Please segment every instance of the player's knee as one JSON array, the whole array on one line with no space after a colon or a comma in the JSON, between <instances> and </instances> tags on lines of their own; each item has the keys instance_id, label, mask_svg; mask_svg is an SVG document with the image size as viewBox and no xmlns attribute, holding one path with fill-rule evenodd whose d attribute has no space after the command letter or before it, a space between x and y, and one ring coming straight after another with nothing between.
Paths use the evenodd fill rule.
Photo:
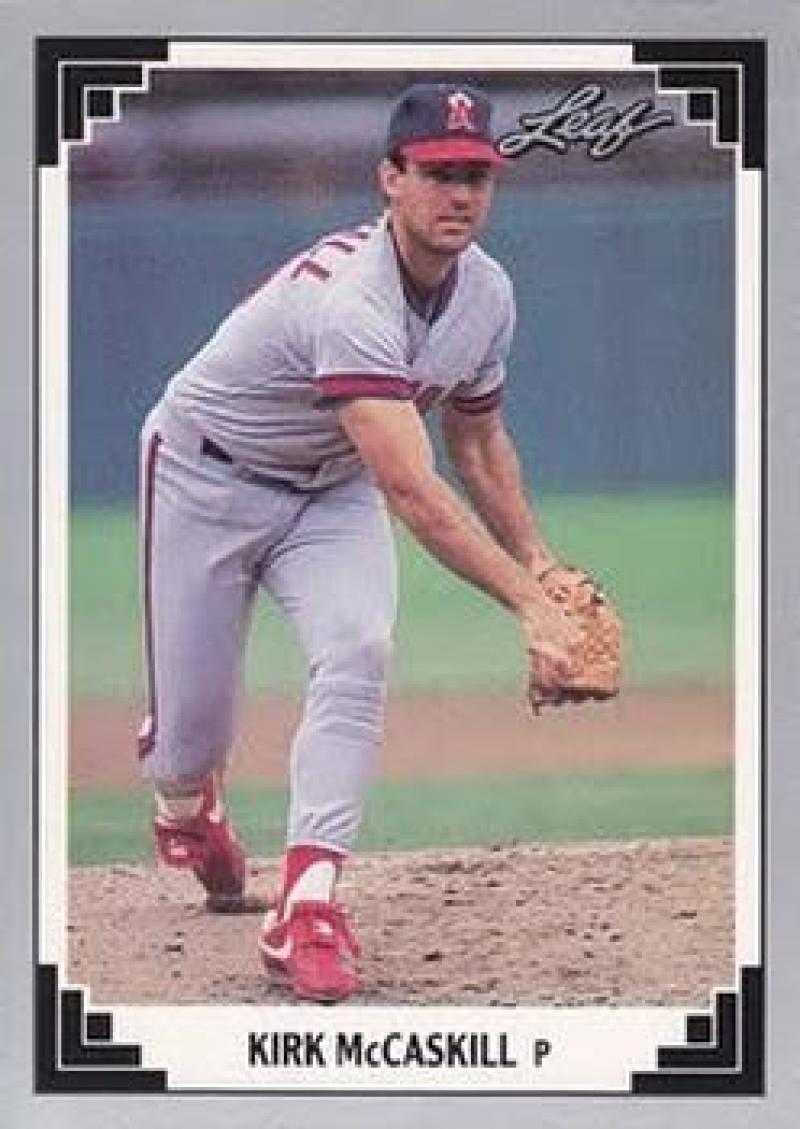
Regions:
<instances>
[{"instance_id":1,"label":"player's knee","mask_svg":"<svg viewBox=\"0 0 800 1129\"><path fill-rule=\"evenodd\" d=\"M362 680L383 684L388 676L393 648L392 636L390 631L368 625L358 624L341 631L337 636L326 648L320 665L324 668Z\"/></svg>"},{"instance_id":2,"label":"player's knee","mask_svg":"<svg viewBox=\"0 0 800 1129\"><path fill-rule=\"evenodd\" d=\"M376 632L356 635L342 646L338 653L339 663L355 676L382 684L388 676L392 653L392 640L390 635Z\"/></svg>"}]
</instances>

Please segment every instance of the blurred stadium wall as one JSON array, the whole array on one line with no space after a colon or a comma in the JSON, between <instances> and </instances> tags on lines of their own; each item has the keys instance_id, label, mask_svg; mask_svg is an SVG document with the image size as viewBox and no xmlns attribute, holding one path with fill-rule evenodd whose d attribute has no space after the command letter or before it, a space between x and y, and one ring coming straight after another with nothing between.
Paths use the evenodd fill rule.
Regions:
<instances>
[{"instance_id":1,"label":"blurred stadium wall","mask_svg":"<svg viewBox=\"0 0 800 1129\"><path fill-rule=\"evenodd\" d=\"M291 254L326 231L374 216L382 209L374 178L391 101L418 73L154 72L150 93L123 96L120 122L92 124L92 142L73 148L70 161L71 492L75 504L133 499L136 486L137 433L142 418L176 368L203 342L234 302ZM482 244L505 264L517 285L518 327L511 363L507 415L533 482L546 491L728 490L733 468L734 340L733 271L734 201L732 153L712 147L708 126L683 125L680 99L658 98L658 105L675 111L676 125L644 135L608 161L591 160L582 144L562 155L537 149L517 159L506 172ZM497 133L513 128L520 113L548 108L569 90L590 81L619 109L654 94L644 75L459 75L493 92Z\"/></svg>"}]
</instances>

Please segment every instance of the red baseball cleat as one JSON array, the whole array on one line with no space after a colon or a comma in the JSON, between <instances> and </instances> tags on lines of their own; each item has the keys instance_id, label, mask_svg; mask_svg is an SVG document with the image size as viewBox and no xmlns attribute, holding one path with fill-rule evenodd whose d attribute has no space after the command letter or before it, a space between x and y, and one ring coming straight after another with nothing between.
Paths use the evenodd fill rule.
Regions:
<instances>
[{"instance_id":1,"label":"red baseball cleat","mask_svg":"<svg viewBox=\"0 0 800 1129\"><path fill-rule=\"evenodd\" d=\"M277 910L271 909L265 917L259 938L259 948L264 965L271 972L287 978L294 993L301 998L330 1003L343 1000L359 988L360 982L351 965L352 959L360 954L358 943L347 925L342 908L334 903L322 901L299 901L292 904L285 918L280 921Z\"/></svg>"},{"instance_id":2,"label":"red baseball cleat","mask_svg":"<svg viewBox=\"0 0 800 1129\"><path fill-rule=\"evenodd\" d=\"M204 788L202 809L195 817L175 819L158 812L154 821L154 828L157 859L169 866L182 869L191 869L208 893L207 904L209 909L221 911L234 908L244 902L245 854L221 808L214 778L210 777Z\"/></svg>"}]
</instances>

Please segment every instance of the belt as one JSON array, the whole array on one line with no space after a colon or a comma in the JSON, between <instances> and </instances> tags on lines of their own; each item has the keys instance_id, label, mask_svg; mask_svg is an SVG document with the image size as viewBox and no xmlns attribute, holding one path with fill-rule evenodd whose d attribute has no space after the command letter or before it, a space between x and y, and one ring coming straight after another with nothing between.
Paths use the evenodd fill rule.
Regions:
<instances>
[{"instance_id":1,"label":"belt","mask_svg":"<svg viewBox=\"0 0 800 1129\"><path fill-rule=\"evenodd\" d=\"M275 487L298 493L306 493L302 489L294 484L283 479L236 464L231 455L223 448L204 435L201 442L201 453L219 462L236 467L235 474L239 479L252 484L270 487Z\"/></svg>"}]
</instances>

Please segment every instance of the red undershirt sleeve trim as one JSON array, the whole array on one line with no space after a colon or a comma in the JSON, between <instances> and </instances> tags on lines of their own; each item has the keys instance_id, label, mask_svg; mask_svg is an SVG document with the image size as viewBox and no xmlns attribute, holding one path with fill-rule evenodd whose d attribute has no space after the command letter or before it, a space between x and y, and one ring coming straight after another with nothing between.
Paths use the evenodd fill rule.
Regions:
<instances>
[{"instance_id":1,"label":"red undershirt sleeve trim","mask_svg":"<svg viewBox=\"0 0 800 1129\"><path fill-rule=\"evenodd\" d=\"M335 400L363 397L405 400L413 399L414 385L405 378L375 374L355 374L323 376L316 379L316 383L320 391L320 398L317 402L317 406L323 406Z\"/></svg>"}]
</instances>

